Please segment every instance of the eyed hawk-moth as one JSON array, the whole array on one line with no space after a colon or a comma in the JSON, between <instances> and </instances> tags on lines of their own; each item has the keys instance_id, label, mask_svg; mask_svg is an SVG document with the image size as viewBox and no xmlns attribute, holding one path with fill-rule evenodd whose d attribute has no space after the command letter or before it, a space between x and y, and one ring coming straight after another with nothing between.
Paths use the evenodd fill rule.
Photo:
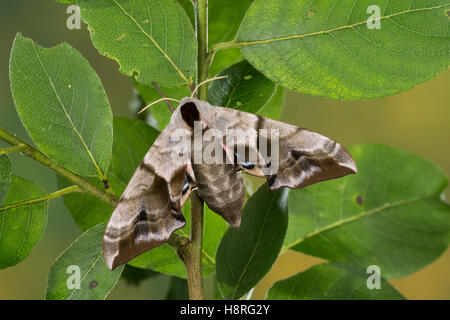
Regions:
<instances>
[{"instance_id":1,"label":"eyed hawk-moth","mask_svg":"<svg viewBox=\"0 0 450 320\"><path fill-rule=\"evenodd\" d=\"M181 210L193 189L197 188L198 195L208 206L211 210L220 215L233 227L239 227L244 199L244 189L242 172L267 179L270 189L277 189L282 187L301 188L322 181L341 177L348 174L356 173L356 166L349 152L337 142L317 133L288 124L234 109L212 106L208 103L194 98L184 98L177 109L173 112L170 122L164 129L147 153L129 182L109 220L103 238L103 251L108 268L113 269L146 251L165 243L173 232L183 227L186 223ZM202 134L210 128L226 136L227 130L244 131L245 135L235 135L231 143L224 139L220 140L221 154L217 154L217 147L215 156L226 161L210 163L194 161L195 151L204 152L205 143L195 146L196 134ZM273 166L260 152L262 139L272 146L273 142L267 131L278 131L277 140L278 163L274 171ZM183 129L185 139L173 139L174 132ZM178 152L183 161L174 161L173 155ZM250 162L249 151L255 151L256 156ZM179 146L194 141L194 146Z\"/></svg>"}]
</instances>

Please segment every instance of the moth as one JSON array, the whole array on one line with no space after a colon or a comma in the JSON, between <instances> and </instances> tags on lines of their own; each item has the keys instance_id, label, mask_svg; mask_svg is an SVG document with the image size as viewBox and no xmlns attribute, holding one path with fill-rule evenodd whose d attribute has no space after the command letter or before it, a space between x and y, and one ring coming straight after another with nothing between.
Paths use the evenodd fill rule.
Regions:
<instances>
[{"instance_id":1,"label":"moth","mask_svg":"<svg viewBox=\"0 0 450 320\"><path fill-rule=\"evenodd\" d=\"M233 227L239 227L244 199L244 188L242 172L265 178L271 190L284 187L301 188L322 181L356 173L356 166L349 152L337 142L317 133L278 121L234 109L212 106L208 103L194 98L184 98L177 109L172 114L170 122L155 141L134 173L111 216L103 237L103 251L107 266L111 269L127 262L141 253L165 243L173 232L185 226L185 221L181 209L194 189L211 210L220 215ZM194 161L196 156L195 152L205 152L205 143L201 144L195 143L197 135L205 133L209 128L226 136L226 132L233 130L247 134L236 135L230 144L227 139L220 140L214 150L215 156L229 161L210 163ZM266 141L272 148L274 142L268 130L277 131L278 166L276 171L272 170L273 164L267 161L268 157L261 155L261 141ZM182 140L173 140L174 132L181 129L184 133ZM183 160L174 161L174 153L179 155ZM251 160L250 153L257 154ZM244 150L240 154L236 150Z\"/></svg>"}]
</instances>

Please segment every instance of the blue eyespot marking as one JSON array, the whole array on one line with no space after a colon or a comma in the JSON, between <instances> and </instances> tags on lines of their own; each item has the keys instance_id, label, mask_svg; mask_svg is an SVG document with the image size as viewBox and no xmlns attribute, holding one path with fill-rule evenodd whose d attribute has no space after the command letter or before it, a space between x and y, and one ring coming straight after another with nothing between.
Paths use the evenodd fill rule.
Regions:
<instances>
[{"instance_id":1,"label":"blue eyespot marking","mask_svg":"<svg viewBox=\"0 0 450 320\"><path fill-rule=\"evenodd\" d=\"M185 182L183 186L182 193L182 195L186 194L187 190L188 192L189 187L189 183L187 175L185 177Z\"/></svg>"},{"instance_id":2,"label":"blue eyespot marking","mask_svg":"<svg viewBox=\"0 0 450 320\"><path fill-rule=\"evenodd\" d=\"M235 159L235 162L240 165L245 169L250 170L254 168L256 166L252 163L247 161L242 161L239 156L235 153L234 155Z\"/></svg>"},{"instance_id":3,"label":"blue eyespot marking","mask_svg":"<svg viewBox=\"0 0 450 320\"><path fill-rule=\"evenodd\" d=\"M245 169L251 170L252 169L256 166L255 165L249 162L246 162L239 164Z\"/></svg>"}]
</instances>

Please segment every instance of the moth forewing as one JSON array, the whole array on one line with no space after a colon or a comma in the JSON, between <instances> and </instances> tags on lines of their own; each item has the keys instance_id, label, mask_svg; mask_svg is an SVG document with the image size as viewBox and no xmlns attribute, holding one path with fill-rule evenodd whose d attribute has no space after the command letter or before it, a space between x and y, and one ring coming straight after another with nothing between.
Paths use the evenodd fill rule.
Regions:
<instances>
[{"instance_id":1,"label":"moth forewing","mask_svg":"<svg viewBox=\"0 0 450 320\"><path fill-rule=\"evenodd\" d=\"M190 131L184 128L178 128L173 131L170 137L171 149L171 164L176 165L186 165L190 163L190 157L191 151L190 149L191 135Z\"/></svg>"},{"instance_id":2,"label":"moth forewing","mask_svg":"<svg viewBox=\"0 0 450 320\"><path fill-rule=\"evenodd\" d=\"M172 116L171 121L166 127L149 150L130 180L115 209L106 227L103 239L103 251L106 263L109 268L113 269L119 265L127 262L138 255L150 249L165 244L173 232L183 227L186 223L181 211L183 199L183 193L190 157L190 150L187 151L187 161L180 160L174 161L172 152L174 147L174 142L171 138L172 133L178 128L183 129L183 122L179 119L179 112Z\"/></svg>"}]
</instances>

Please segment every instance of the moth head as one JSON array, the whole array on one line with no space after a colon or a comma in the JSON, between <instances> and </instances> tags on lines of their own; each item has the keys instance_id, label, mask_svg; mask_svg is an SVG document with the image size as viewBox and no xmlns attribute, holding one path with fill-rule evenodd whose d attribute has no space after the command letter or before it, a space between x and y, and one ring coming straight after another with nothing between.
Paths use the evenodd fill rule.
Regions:
<instances>
[{"instance_id":1,"label":"moth head","mask_svg":"<svg viewBox=\"0 0 450 320\"><path fill-rule=\"evenodd\" d=\"M179 107L181 116L182 119L187 126L193 129L194 127L195 121L201 121L201 116L196 104L192 99L187 99L189 100L184 100L181 102Z\"/></svg>"},{"instance_id":2,"label":"moth head","mask_svg":"<svg viewBox=\"0 0 450 320\"><path fill-rule=\"evenodd\" d=\"M195 122L200 120L202 129L211 128L215 118L214 109L206 102L194 98L188 97L184 97L181 101L178 108L175 111L172 117L176 117L181 120L181 124L182 123L189 128L194 128Z\"/></svg>"}]
</instances>

